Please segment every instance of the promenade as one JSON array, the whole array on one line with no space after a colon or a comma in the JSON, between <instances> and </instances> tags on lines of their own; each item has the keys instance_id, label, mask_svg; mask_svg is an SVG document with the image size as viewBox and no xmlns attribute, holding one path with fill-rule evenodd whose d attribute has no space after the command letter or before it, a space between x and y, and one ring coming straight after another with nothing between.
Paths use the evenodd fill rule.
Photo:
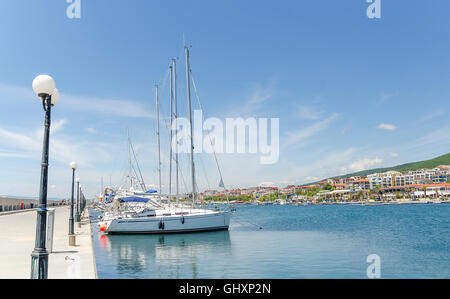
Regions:
<instances>
[{"instance_id":1,"label":"promenade","mask_svg":"<svg viewBox=\"0 0 450 299\"><path fill-rule=\"evenodd\" d=\"M49 262L48 279L93 279L97 278L97 274L91 236L91 230L87 209L82 220L81 228L75 222L76 246L72 247L68 245L68 223L70 207L64 206L62 207L57 207L55 211L55 225L53 247L53 251L49 256ZM36 221L36 211L27 211L22 213L7 215L0 214L0 279L29 279L31 267L31 254L35 245Z\"/></svg>"}]
</instances>

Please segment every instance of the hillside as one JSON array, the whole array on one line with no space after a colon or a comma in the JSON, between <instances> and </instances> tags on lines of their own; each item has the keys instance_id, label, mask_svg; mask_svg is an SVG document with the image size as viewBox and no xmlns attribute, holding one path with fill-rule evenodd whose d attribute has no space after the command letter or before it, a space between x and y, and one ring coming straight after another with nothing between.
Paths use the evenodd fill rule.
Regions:
<instances>
[{"instance_id":1,"label":"hillside","mask_svg":"<svg viewBox=\"0 0 450 299\"><path fill-rule=\"evenodd\" d=\"M433 168L440 165L450 165L450 153L449 153L430 160L428 160L417 162L409 163L397 166L385 168L380 168L362 171L336 177L333 178L346 178L356 176L366 176L370 174L378 173L382 173L388 171L397 171L401 172L408 171L413 171L425 168Z\"/></svg>"}]
</instances>

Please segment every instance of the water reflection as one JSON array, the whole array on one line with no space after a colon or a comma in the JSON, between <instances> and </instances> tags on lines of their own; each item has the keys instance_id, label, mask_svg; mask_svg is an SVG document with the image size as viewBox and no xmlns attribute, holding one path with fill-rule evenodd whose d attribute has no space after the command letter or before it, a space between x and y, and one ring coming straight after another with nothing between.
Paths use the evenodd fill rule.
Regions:
<instances>
[{"instance_id":1,"label":"water reflection","mask_svg":"<svg viewBox=\"0 0 450 299\"><path fill-rule=\"evenodd\" d=\"M198 263L199 259L202 260L201 264L204 264L206 258L213 256L218 252L231 254L231 246L230 235L228 231L219 231L215 232L208 232L188 234L160 235L108 235L98 234L99 253L110 258L110 263L116 265L116 270L120 276L120 273L136 277L178 278L182 277L199 278L200 274Z\"/></svg>"}]
</instances>

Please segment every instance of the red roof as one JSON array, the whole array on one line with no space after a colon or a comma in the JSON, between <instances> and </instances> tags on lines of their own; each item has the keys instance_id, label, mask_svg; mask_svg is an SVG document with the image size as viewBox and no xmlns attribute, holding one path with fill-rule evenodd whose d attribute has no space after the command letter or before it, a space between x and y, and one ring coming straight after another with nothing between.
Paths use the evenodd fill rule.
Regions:
<instances>
[{"instance_id":1,"label":"red roof","mask_svg":"<svg viewBox=\"0 0 450 299\"><path fill-rule=\"evenodd\" d=\"M435 168L445 169L449 169L449 166L441 165L442 166L438 166Z\"/></svg>"},{"instance_id":2,"label":"red roof","mask_svg":"<svg viewBox=\"0 0 450 299\"><path fill-rule=\"evenodd\" d=\"M428 187L450 187L450 183L441 183L437 184L422 184L410 185L394 186L385 188L383 189L388 189L405 188L419 188Z\"/></svg>"}]
</instances>

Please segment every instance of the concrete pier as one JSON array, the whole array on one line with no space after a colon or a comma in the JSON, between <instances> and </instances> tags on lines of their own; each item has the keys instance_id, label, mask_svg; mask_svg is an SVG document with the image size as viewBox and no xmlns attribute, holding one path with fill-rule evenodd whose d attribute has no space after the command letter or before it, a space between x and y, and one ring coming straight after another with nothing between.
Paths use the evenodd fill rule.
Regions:
<instances>
[{"instance_id":1,"label":"concrete pier","mask_svg":"<svg viewBox=\"0 0 450 299\"><path fill-rule=\"evenodd\" d=\"M70 210L66 205L62 207L57 207L55 211L55 223L53 249L49 256L49 262L48 279L96 279L97 275L94 252L92 244L91 229L87 209L83 218L81 227L75 224L76 242L76 246L69 246L69 241L68 232L69 226L68 222ZM31 253L34 249L36 228L36 211L28 211L23 213L4 215L0 215L0 279L29 279L31 268Z\"/></svg>"},{"instance_id":2,"label":"concrete pier","mask_svg":"<svg viewBox=\"0 0 450 299\"><path fill-rule=\"evenodd\" d=\"M3 213L15 214L17 211L21 211L38 207L38 200L29 199L13 198L4 197L0 196L0 215L6 215ZM65 201L61 200L62 201L53 201L49 200L47 203L48 208L53 207L60 206L65 204ZM22 202L23 204L23 210L22 207Z\"/></svg>"}]
</instances>

